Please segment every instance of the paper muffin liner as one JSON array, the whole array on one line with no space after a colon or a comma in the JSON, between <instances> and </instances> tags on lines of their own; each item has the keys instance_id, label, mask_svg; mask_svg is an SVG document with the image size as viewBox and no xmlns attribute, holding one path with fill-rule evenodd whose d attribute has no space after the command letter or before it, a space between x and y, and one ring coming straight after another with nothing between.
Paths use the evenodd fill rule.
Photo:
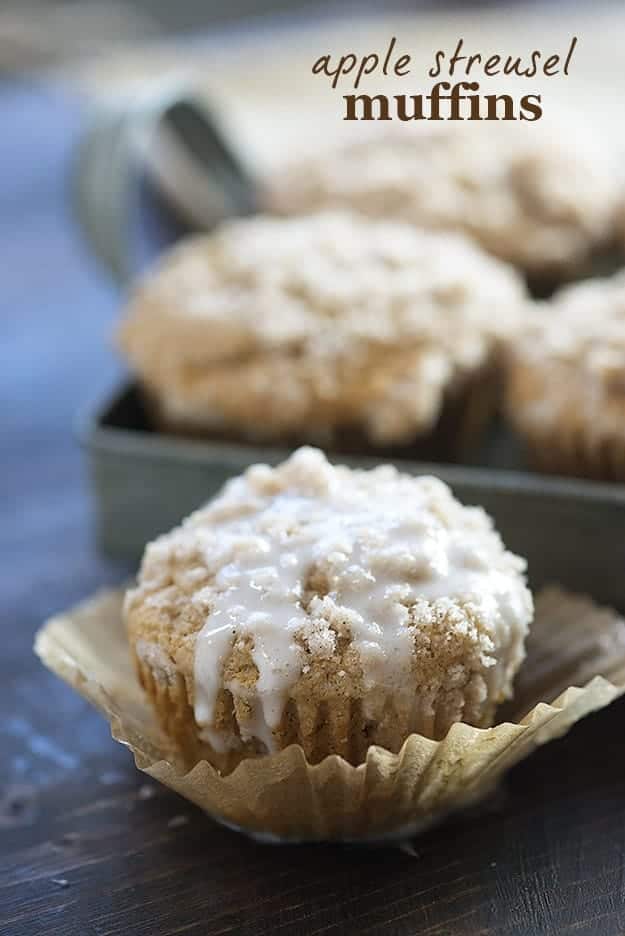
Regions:
<instances>
[{"instance_id":1,"label":"paper muffin liner","mask_svg":"<svg viewBox=\"0 0 625 936\"><path fill-rule=\"evenodd\" d=\"M452 460L461 460L472 452L480 443L484 434L496 412L500 397L501 383L501 373L498 355L494 352L486 362L476 370L465 374L447 393L438 421L432 432L431 447L430 456L432 461L444 458Z\"/></svg>"},{"instance_id":2,"label":"paper muffin liner","mask_svg":"<svg viewBox=\"0 0 625 936\"><path fill-rule=\"evenodd\" d=\"M552 587L541 592L536 599L536 617L528 643L528 655L517 679L514 704L508 703L500 715L508 719L487 730L456 722L440 742L414 734L408 737L397 755L375 746L368 748L365 762L355 767L333 754L314 766L308 763L301 747L295 745L274 754L244 760L226 776L204 760L185 765L160 729L152 709L136 678L122 620L122 591L108 591L51 620L38 633L34 649L46 665L95 705L110 721L113 737L131 749L138 767L223 822L261 838L283 840L383 840L411 835L459 808L485 796L508 768L528 755L538 746L563 735L580 718L607 705L625 691L625 622L615 611L599 607L587 598Z\"/></svg>"},{"instance_id":3,"label":"paper muffin liner","mask_svg":"<svg viewBox=\"0 0 625 936\"><path fill-rule=\"evenodd\" d=\"M373 707L369 697L366 713L361 699L329 694L321 703L309 696L287 699L281 722L271 730L276 748L283 749L293 744L300 745L309 764L317 764L331 751L353 765L365 761L368 747L374 745L398 752L406 738L414 732L435 740L446 735L451 725L460 719L459 710L471 711L474 717L466 719L475 724L491 725L497 697L501 696L507 668L504 662L487 670L488 698L471 707L470 699L461 699L455 693L451 706L448 694L443 690L426 695L405 690L401 693L378 692ZM182 758L191 763L204 758L225 774L234 769L242 759L265 752L253 739L234 751L222 753L201 740L186 682L182 675L159 667L158 662L144 659L135 652L133 659L140 683L149 699L165 734L171 739ZM231 699L225 704L226 721L224 729L228 731L234 716ZM256 722L257 713L252 706L250 712L252 725ZM238 712L237 719L245 725L245 713ZM376 724L375 731L369 727L372 721Z\"/></svg>"},{"instance_id":4,"label":"paper muffin liner","mask_svg":"<svg viewBox=\"0 0 625 936\"><path fill-rule=\"evenodd\" d=\"M625 429L622 438L611 436L597 437L593 426L587 431L578 426L555 426L548 435L525 429L523 433L528 458L535 469L548 473L574 476L596 480L625 482Z\"/></svg>"},{"instance_id":5,"label":"paper muffin liner","mask_svg":"<svg viewBox=\"0 0 625 936\"><path fill-rule=\"evenodd\" d=\"M537 470L545 473L577 477L601 481L625 481L625 427L620 433L613 428L610 432L601 431L598 409L597 420L593 421L570 406L566 411L552 413L550 418L539 421L531 414L537 403L545 399L544 375L523 356L508 348L504 366L506 370L505 412L511 426L523 441L528 462ZM568 379L565 373L563 381Z\"/></svg>"},{"instance_id":6,"label":"paper muffin liner","mask_svg":"<svg viewBox=\"0 0 625 936\"><path fill-rule=\"evenodd\" d=\"M174 415L170 410L166 389L141 384L143 405L149 421L157 431L171 435L257 445L270 444L289 449L304 444L320 445L335 455L373 455L390 458L399 457L430 461L460 461L476 450L497 411L501 396L502 382L502 368L498 353L493 353L481 366L460 375L450 383L444 394L440 411L434 424L426 430L416 428L414 438L403 442L375 445L369 440L361 427L343 425L334 431L310 433L292 433L284 435L270 433L259 437L233 424L224 424L221 414L216 414L211 420L207 409L205 423L190 415L186 418L181 408Z\"/></svg>"}]
</instances>

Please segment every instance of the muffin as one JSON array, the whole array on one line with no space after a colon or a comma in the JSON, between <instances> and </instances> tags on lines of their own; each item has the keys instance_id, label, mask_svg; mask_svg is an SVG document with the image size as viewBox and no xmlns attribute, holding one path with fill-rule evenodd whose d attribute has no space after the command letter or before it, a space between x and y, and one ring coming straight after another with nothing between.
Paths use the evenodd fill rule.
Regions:
<instances>
[{"instance_id":1,"label":"muffin","mask_svg":"<svg viewBox=\"0 0 625 936\"><path fill-rule=\"evenodd\" d=\"M577 126L562 126L561 132L532 126L449 122L429 125L412 132L409 128L357 141L289 166L267 182L265 201L270 210L288 214L347 207L369 216L404 220L426 228L460 231L474 238L487 252L518 267L540 293L582 272L616 240L617 208L622 192L622 174L608 146Z\"/></svg>"},{"instance_id":2,"label":"muffin","mask_svg":"<svg viewBox=\"0 0 625 936\"><path fill-rule=\"evenodd\" d=\"M331 466L320 450L301 448L275 469L259 464L227 483L220 494L178 528L147 546L136 587L128 591L124 607L127 629L139 676L166 733L191 762L201 757L227 771L242 759L300 744L310 764L335 753L356 764L363 761L371 744L396 752L411 732L441 739L455 721L488 727L499 703L511 695L514 676L524 656L524 641L532 615L532 600L524 579L525 562L507 551L484 510L461 506L444 483L432 477L411 478L386 465L367 471Z\"/></svg>"},{"instance_id":3,"label":"muffin","mask_svg":"<svg viewBox=\"0 0 625 936\"><path fill-rule=\"evenodd\" d=\"M609 279L588 281L562 290L552 301L549 316L530 317L523 339L514 343L509 349L506 408L509 420L525 441L532 463L541 470L598 479L625 481L625 271Z\"/></svg>"},{"instance_id":4,"label":"muffin","mask_svg":"<svg viewBox=\"0 0 625 936\"><path fill-rule=\"evenodd\" d=\"M164 430L240 440L322 444L339 451L410 446L440 430L436 451L463 452L469 445L492 410L493 360L499 339L517 326L525 290L514 272L487 256L460 236L424 232L402 223L370 220L346 214L329 213L290 219L259 217L228 222L214 234L195 237L175 248L136 290L120 332L120 346L140 379L156 425Z\"/></svg>"}]
</instances>

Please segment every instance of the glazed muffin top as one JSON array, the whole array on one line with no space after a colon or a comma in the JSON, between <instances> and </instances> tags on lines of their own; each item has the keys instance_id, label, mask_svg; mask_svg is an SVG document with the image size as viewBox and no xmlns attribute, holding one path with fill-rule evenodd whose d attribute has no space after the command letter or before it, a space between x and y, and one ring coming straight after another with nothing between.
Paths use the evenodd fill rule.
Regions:
<instances>
[{"instance_id":1,"label":"glazed muffin top","mask_svg":"<svg viewBox=\"0 0 625 936\"><path fill-rule=\"evenodd\" d=\"M308 426L366 422L365 434L375 440L391 441L433 424L440 409L442 392L459 371L477 368L486 360L498 335L516 328L525 289L513 271L489 257L460 236L423 232L403 223L375 221L347 214L326 213L302 218L259 217L228 222L214 234L192 238L173 250L136 290L120 332L120 346L144 381L161 392L173 410L222 414L224 423L241 429L272 428L296 433Z\"/></svg>"},{"instance_id":2,"label":"glazed muffin top","mask_svg":"<svg viewBox=\"0 0 625 936\"><path fill-rule=\"evenodd\" d=\"M430 228L463 231L477 240L486 251L517 266L531 276L553 278L571 273L584 264L591 250L616 236L617 208L622 196L623 179L609 147L575 125L564 124L561 128L516 125L446 123L411 130L407 128L352 143L294 165L268 181L266 199L272 209L289 214L329 208L348 207L367 215L398 218Z\"/></svg>"},{"instance_id":3,"label":"glazed muffin top","mask_svg":"<svg viewBox=\"0 0 625 936\"><path fill-rule=\"evenodd\" d=\"M319 450L302 448L275 469L259 464L225 485L222 493L178 528L147 547L137 587L127 594L126 611L140 637L138 653L156 652L172 662L191 684L195 716L204 738L220 751L255 737L269 750L275 749L272 732L281 721L286 700L298 687L308 699L326 700L333 696L360 697L365 704L378 693L408 694L465 693L481 704L488 694L488 673L498 662L504 667L503 694L509 694L512 677L523 657L523 641L533 608L524 578L525 561L507 552L483 509L463 507L439 479L403 475L389 465L367 471L331 466ZM224 688L247 707L249 716L237 735L214 725L218 696Z\"/></svg>"}]
</instances>

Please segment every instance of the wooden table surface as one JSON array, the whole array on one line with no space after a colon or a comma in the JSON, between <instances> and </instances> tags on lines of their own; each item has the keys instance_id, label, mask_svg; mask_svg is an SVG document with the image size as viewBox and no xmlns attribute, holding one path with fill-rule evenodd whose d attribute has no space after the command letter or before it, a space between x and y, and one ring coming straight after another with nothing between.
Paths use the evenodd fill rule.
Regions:
<instances>
[{"instance_id":1,"label":"wooden table surface","mask_svg":"<svg viewBox=\"0 0 625 936\"><path fill-rule=\"evenodd\" d=\"M0 359L2 466L0 541L2 596L0 627L0 927L1 936L168 936L172 934L389 934L598 934L625 934L625 746L621 740L625 702L586 720L568 737L545 748L514 770L491 803L433 830L405 848L289 847L259 845L214 824L196 809L138 773L127 751L112 741L102 719L38 663L30 651L34 632L45 617L89 594L102 583L119 581L129 572L95 555L88 488L72 426L76 412L114 381L116 366L107 344L118 297L88 255L70 218L68 175L83 116L77 102L54 90L6 84L0 91L0 118L4 130L0 150Z\"/></svg>"}]
</instances>

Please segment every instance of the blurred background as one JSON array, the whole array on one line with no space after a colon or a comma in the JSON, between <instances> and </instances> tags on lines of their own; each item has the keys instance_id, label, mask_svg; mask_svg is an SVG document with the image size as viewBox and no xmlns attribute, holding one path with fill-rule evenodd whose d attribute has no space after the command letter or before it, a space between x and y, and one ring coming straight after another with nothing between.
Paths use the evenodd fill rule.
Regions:
<instances>
[{"instance_id":1,"label":"blurred background","mask_svg":"<svg viewBox=\"0 0 625 936\"><path fill-rule=\"evenodd\" d=\"M0 7L0 267L2 271L0 377L10 443L5 465L15 456L22 480L24 454L41 453L47 439L52 447L70 439L76 412L111 386L118 368L109 339L120 301L119 288L97 261L75 219L75 168L85 131L102 110L131 106L187 84L209 101L225 132L252 170L261 172L317 142L344 131L338 94L310 74L311 64L319 54L380 50L393 34L413 58L413 70L404 87L415 92L436 48L452 48L460 34L471 48L521 53L536 47L564 51L574 33L580 37L570 77L542 81L546 115L554 106L570 107L606 132L625 139L624 123L619 118L625 83L621 49L625 28L625 10L620 0L560 0L493 2L314 3L309 0L178 0L174 3L155 0L4 0ZM67 461L70 483L82 484L76 461ZM6 484L7 508L12 509L12 492ZM102 209L107 205L107 188L102 185Z\"/></svg>"},{"instance_id":2,"label":"blurred background","mask_svg":"<svg viewBox=\"0 0 625 936\"><path fill-rule=\"evenodd\" d=\"M344 130L339 94L311 75L311 63L323 53L380 51L392 35L413 57L413 69L403 87L413 93L427 84L423 76L436 48L451 49L461 34L472 50L521 54L535 48L564 53L573 34L580 38L570 76L541 80L546 117L557 108L568 108L620 142L625 136L621 113L625 82L622 60L625 10L620 0L559 0L492 2L315 3L310 0L177 0L173 3L162 0L5 0L0 6L0 269L2 273L0 371L4 440L2 510L16 521L0 531L0 545L25 559L44 513L49 528L84 545L81 556L93 550L88 511L83 467L75 441L75 417L114 386L120 369L110 340L121 302L120 287L96 258L76 218L76 166L86 132L104 111L134 107L180 86L192 88L209 103L231 143L253 172L261 172ZM96 173L100 213L109 210L108 188ZM40 483L43 470L58 494L52 503ZM6 583L10 593L30 588L26 581L14 577ZM100 582L102 575L85 566L85 574ZM88 577L80 592L89 591Z\"/></svg>"}]
</instances>

